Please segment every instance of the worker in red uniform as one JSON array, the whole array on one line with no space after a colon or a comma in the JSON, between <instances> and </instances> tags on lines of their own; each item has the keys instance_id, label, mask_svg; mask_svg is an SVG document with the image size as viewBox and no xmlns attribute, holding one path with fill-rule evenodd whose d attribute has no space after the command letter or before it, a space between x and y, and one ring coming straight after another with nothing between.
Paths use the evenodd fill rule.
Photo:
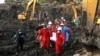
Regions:
<instances>
[{"instance_id":1,"label":"worker in red uniform","mask_svg":"<svg viewBox=\"0 0 100 56\"><path fill-rule=\"evenodd\" d=\"M47 28L50 34L50 38L52 35L52 22L50 21L49 20Z\"/></svg>"},{"instance_id":2,"label":"worker in red uniform","mask_svg":"<svg viewBox=\"0 0 100 56\"><path fill-rule=\"evenodd\" d=\"M42 46L42 42L41 44L42 40L42 35L40 35L41 32L43 28L44 24L42 24L38 27L37 38L36 36L36 41L38 41L40 45L40 49Z\"/></svg>"},{"instance_id":3,"label":"worker in red uniform","mask_svg":"<svg viewBox=\"0 0 100 56\"><path fill-rule=\"evenodd\" d=\"M59 24L63 23L61 22L67 21L63 18L65 17L61 17L59 21Z\"/></svg>"},{"instance_id":4,"label":"worker in red uniform","mask_svg":"<svg viewBox=\"0 0 100 56\"><path fill-rule=\"evenodd\" d=\"M48 23L48 29L49 27L50 31L55 32L57 31L56 26L56 24L51 22L50 20Z\"/></svg>"},{"instance_id":5,"label":"worker in red uniform","mask_svg":"<svg viewBox=\"0 0 100 56\"><path fill-rule=\"evenodd\" d=\"M64 45L65 39L64 35L65 34L61 33L62 28L60 27L57 28L56 39L55 50L56 48L55 52L56 50L56 56L59 56L63 51L64 53L63 43Z\"/></svg>"},{"instance_id":6,"label":"worker in red uniform","mask_svg":"<svg viewBox=\"0 0 100 56\"><path fill-rule=\"evenodd\" d=\"M44 25L39 34L39 36L42 36L41 41L42 39L41 45L42 43L42 48L48 52L49 51L50 43L50 35L49 30L44 26L46 25Z\"/></svg>"},{"instance_id":7,"label":"worker in red uniform","mask_svg":"<svg viewBox=\"0 0 100 56\"><path fill-rule=\"evenodd\" d=\"M53 32L57 32L57 29L56 24L53 23L52 26L52 30Z\"/></svg>"},{"instance_id":8,"label":"worker in red uniform","mask_svg":"<svg viewBox=\"0 0 100 56\"><path fill-rule=\"evenodd\" d=\"M47 27L48 32L49 30L50 37L51 39L52 35L52 21L49 21ZM52 47L52 42L50 40L50 47Z\"/></svg>"}]
</instances>

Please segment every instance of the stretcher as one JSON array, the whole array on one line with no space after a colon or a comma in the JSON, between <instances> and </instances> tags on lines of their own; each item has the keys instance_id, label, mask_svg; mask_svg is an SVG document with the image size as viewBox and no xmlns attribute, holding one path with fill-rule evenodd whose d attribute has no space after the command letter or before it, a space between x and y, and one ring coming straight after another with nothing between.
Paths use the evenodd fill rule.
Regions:
<instances>
[{"instance_id":1,"label":"stretcher","mask_svg":"<svg viewBox=\"0 0 100 56\"><path fill-rule=\"evenodd\" d=\"M56 33L54 32L52 32L52 37L50 37L50 40L54 42L56 41Z\"/></svg>"}]
</instances>

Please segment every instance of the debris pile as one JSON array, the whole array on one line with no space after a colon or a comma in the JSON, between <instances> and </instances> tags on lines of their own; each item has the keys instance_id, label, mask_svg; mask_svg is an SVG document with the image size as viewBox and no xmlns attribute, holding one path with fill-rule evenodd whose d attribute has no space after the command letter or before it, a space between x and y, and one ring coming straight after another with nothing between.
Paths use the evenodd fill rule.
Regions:
<instances>
[{"instance_id":1,"label":"debris pile","mask_svg":"<svg viewBox=\"0 0 100 56\"><path fill-rule=\"evenodd\" d=\"M25 8L25 6L21 4L15 4L17 5L12 4L14 5L8 4L4 4L6 5L0 5L0 37L1 35L0 40L0 56L17 56L15 55L20 56L31 56L35 55L34 56L38 55L39 56L49 56L47 55L49 54L45 54L45 52L41 49L39 47L39 43L35 42L34 38L35 39L36 32L35 34L36 29L36 25L37 27L39 22L38 21L34 21L30 22L29 20L25 21L22 21L17 19L17 15L22 12L26 10L24 10ZM26 49L22 51L24 52L17 52L17 54L15 49L16 45L16 41L14 41L13 36L16 32L18 29L18 28L22 28L23 30L24 31L28 33L26 35L28 36L24 39L26 40L25 43L24 47ZM66 16L64 17L68 19L65 19L71 21L72 14L68 11L70 13L66 13L63 15L62 12L63 14L63 9L59 7L55 7L41 6L42 9L43 7L43 12L42 10L43 14L45 11L49 13L50 17L48 17L52 19L59 18L59 14L60 16ZM61 55L63 56L67 56L65 55L69 56L73 56L74 53L75 55L75 51L80 49L82 48L81 44L76 41L75 41L72 39L73 40L69 43L71 43L67 50L65 50L64 54ZM50 54L49 55L51 56L55 56L54 52L54 48L51 48ZM72 38L79 38L78 37L78 35L73 35ZM68 9L68 10L72 11L69 9Z\"/></svg>"}]
</instances>

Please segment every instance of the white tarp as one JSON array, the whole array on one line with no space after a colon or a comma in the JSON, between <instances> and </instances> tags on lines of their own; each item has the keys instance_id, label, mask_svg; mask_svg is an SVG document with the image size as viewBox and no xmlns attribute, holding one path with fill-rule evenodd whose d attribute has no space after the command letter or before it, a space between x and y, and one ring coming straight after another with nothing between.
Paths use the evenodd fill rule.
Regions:
<instances>
[{"instance_id":1,"label":"white tarp","mask_svg":"<svg viewBox=\"0 0 100 56\"><path fill-rule=\"evenodd\" d=\"M52 34L52 37L50 37L50 40L55 42L56 40L56 33L54 31Z\"/></svg>"},{"instance_id":2,"label":"white tarp","mask_svg":"<svg viewBox=\"0 0 100 56\"><path fill-rule=\"evenodd\" d=\"M5 2L5 0L0 0L0 4L4 4Z\"/></svg>"}]
</instances>

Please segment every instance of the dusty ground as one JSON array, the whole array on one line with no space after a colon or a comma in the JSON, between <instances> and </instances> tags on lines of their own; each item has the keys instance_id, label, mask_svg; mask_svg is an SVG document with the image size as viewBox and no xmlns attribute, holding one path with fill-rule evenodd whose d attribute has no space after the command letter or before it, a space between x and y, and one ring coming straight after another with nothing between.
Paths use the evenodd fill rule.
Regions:
<instances>
[{"instance_id":1,"label":"dusty ground","mask_svg":"<svg viewBox=\"0 0 100 56\"><path fill-rule=\"evenodd\" d=\"M54 49L55 48L51 48L49 54L47 54L47 53L42 50L44 49L40 49L38 43L36 43L34 39L35 39L35 34L36 36L35 31L36 29L35 28L38 22L39 21L33 21L31 22L27 20L28 21L22 21L18 20L16 15L20 12L23 11L23 6L19 9L18 10L19 5L13 5L15 6L10 5L6 5L4 6L0 6L0 56L55 56ZM76 40L80 37L78 36L81 35L81 31L80 30L82 29L78 29L74 27L72 23L71 24L68 18L66 20L70 23L68 24L72 26L69 26L73 29L74 33L71 37L70 45L61 56L67 56L65 55L70 56L72 56L77 53L80 53L78 54L82 53L83 49L84 50L83 48L84 46ZM14 38L13 40L13 35L15 34L18 29L18 28L22 28L24 32L26 32L27 37L25 38L26 42L25 40L24 50L21 52L22 51L16 52L15 46L16 48L16 42ZM98 53L98 56L99 56L100 52L98 51L94 51L92 55L96 56ZM81 52L77 52L81 49L82 49ZM8 8L5 8L6 7Z\"/></svg>"}]
</instances>

